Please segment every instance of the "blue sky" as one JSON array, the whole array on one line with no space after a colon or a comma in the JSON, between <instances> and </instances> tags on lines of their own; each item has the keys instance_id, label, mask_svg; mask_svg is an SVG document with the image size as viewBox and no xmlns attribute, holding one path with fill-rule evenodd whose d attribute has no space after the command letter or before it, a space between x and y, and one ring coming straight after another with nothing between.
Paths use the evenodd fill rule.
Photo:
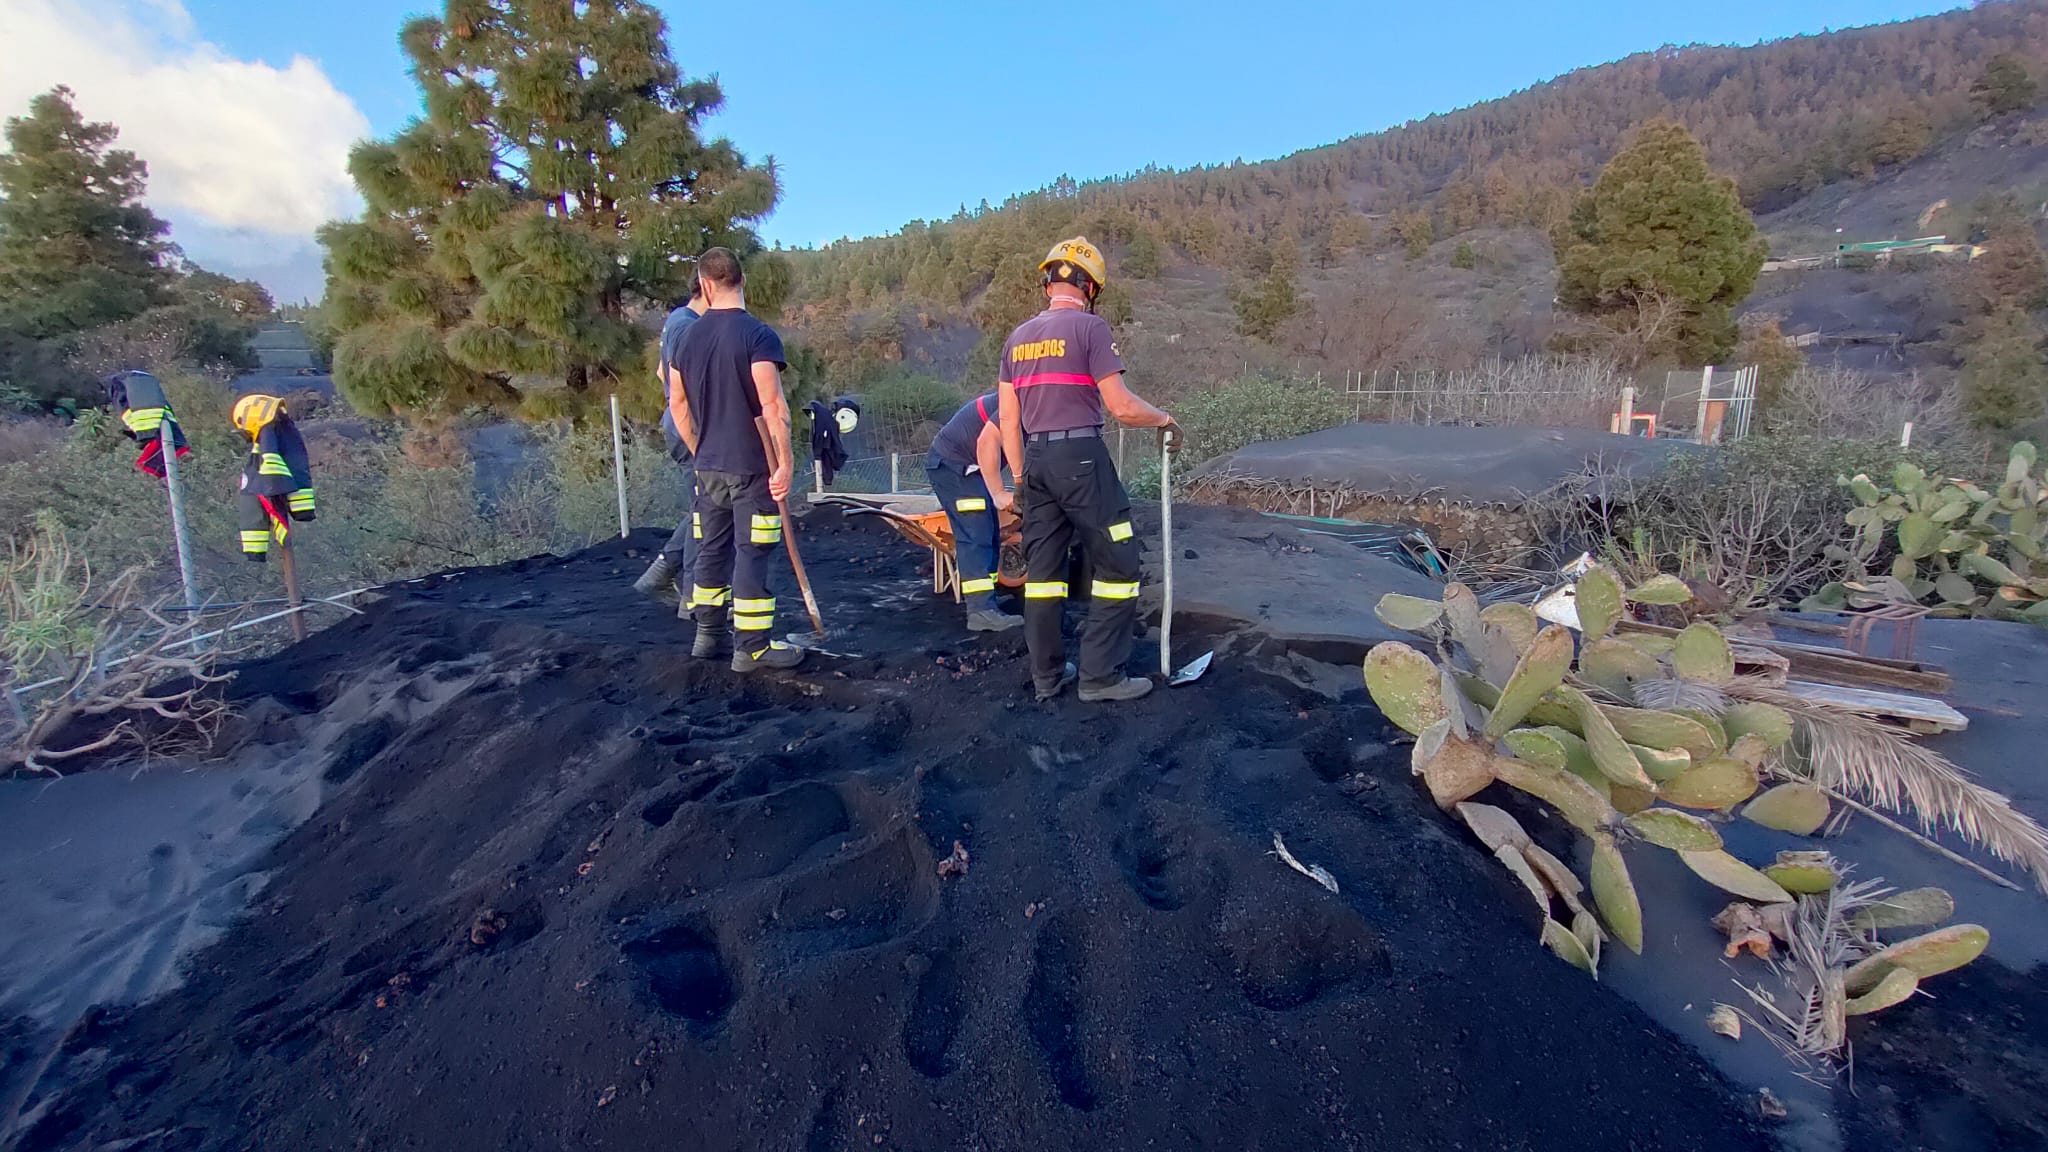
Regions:
<instances>
[{"instance_id":1,"label":"blue sky","mask_svg":"<svg viewBox=\"0 0 2048 1152\"><path fill-rule=\"evenodd\" d=\"M1504 94L1572 69L1671 43L1738 43L1930 14L1954 4L1906 0L1720 0L1716 3L1586 0L1569 5L1481 0L1428 4L1258 2L870 3L762 3L716 6L667 3L673 52L687 73L719 75L728 105L710 124L756 159L773 153L784 169L784 200L764 230L770 239L801 245L878 232L1041 185L1064 173L1081 178L1118 174L1152 163L1170 166L1271 157ZM78 27L38 33L106 40L110 21L142 22L163 47L138 51L154 62L173 52L216 70L234 63L269 71L259 78L338 125L348 123L337 94L370 133L395 131L418 107L395 36L403 18L430 6L420 0L0 0L0 41L8 40L8 9L44 10L46 23L73 22ZM254 242L232 213L214 206L188 231L187 248L241 239L240 261L287 258L283 247ZM0 47L0 68L49 60L50 51ZM66 80L90 96L91 80Z\"/></svg>"}]
</instances>

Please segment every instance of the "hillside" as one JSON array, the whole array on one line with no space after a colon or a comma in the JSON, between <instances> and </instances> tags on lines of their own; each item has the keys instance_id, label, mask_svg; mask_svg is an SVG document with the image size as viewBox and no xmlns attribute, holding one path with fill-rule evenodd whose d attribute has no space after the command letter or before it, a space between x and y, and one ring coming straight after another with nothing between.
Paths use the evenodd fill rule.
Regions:
<instances>
[{"instance_id":1,"label":"hillside","mask_svg":"<svg viewBox=\"0 0 2048 1152\"><path fill-rule=\"evenodd\" d=\"M1548 333L1552 274L1547 236L1581 188L1638 124L1660 116L1679 120L1700 138L1716 168L1733 176L1776 247L1910 233L1931 202L1948 199L1958 229L1984 193L2012 191L2027 200L2048 176L2038 106L1986 123L1969 94L1989 58L2011 52L2048 73L2048 0L2015 0L1909 21L1749 46L1665 48L1579 71L1487 103L1270 161L1179 171L1152 170L1083 184L1064 177L1046 188L939 222L915 221L898 233L795 253L800 285L788 318L829 365L856 374L898 361L949 379L968 371L984 331L1006 327L1031 307L1031 264L1051 239L1081 230L1109 248L1122 282L1105 309L1138 351L1153 351L1178 380L1272 360L1325 371L1448 362L1536 346ZM1254 344L1238 335L1230 295L1279 265L1313 303L1271 340ZM1827 313L1824 302L1792 308Z\"/></svg>"}]
</instances>

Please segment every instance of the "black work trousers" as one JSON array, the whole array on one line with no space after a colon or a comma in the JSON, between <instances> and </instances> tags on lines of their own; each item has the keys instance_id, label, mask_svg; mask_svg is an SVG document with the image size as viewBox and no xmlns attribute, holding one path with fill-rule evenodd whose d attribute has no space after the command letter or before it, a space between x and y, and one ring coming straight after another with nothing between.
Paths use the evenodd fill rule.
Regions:
<instances>
[{"instance_id":1,"label":"black work trousers","mask_svg":"<svg viewBox=\"0 0 2048 1152\"><path fill-rule=\"evenodd\" d=\"M927 458L926 472L933 491L947 515L954 535L955 555L962 601L969 613L993 608L1000 558L999 520L980 472L971 473L934 455Z\"/></svg>"},{"instance_id":2,"label":"black work trousers","mask_svg":"<svg viewBox=\"0 0 2048 1152\"><path fill-rule=\"evenodd\" d=\"M1062 630L1063 608L1070 594L1085 591L1068 585L1069 551L1077 542L1083 550L1091 577L1087 590L1090 608L1082 630L1079 669L1084 686L1120 682L1132 647L1140 574L1140 559L1130 519L1130 503L1102 438L1086 438L1026 442L1024 475L1018 492L1023 512L1023 543L1026 557L1025 630L1035 683L1043 690L1058 682L1065 658Z\"/></svg>"},{"instance_id":3,"label":"black work trousers","mask_svg":"<svg viewBox=\"0 0 2048 1152\"><path fill-rule=\"evenodd\" d=\"M737 649L756 653L770 645L776 602L768 587L769 560L782 541L783 527L779 509L769 493L768 477L699 470L694 475L692 518L698 547L690 603L699 628L722 629L724 614L730 609Z\"/></svg>"}]
</instances>

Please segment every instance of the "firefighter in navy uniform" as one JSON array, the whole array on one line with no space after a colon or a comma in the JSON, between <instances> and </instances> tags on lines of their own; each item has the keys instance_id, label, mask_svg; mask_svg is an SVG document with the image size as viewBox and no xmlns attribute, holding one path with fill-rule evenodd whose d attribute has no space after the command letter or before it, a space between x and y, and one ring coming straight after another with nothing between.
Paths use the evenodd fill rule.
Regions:
<instances>
[{"instance_id":1,"label":"firefighter in navy uniform","mask_svg":"<svg viewBox=\"0 0 2048 1152\"><path fill-rule=\"evenodd\" d=\"M315 520L315 498L306 444L277 397L252 393L239 399L233 409L232 423L250 438L251 448L239 481L238 516L244 558L259 562L266 561L274 541L281 544L288 538L291 523Z\"/></svg>"},{"instance_id":2,"label":"firefighter in navy uniform","mask_svg":"<svg viewBox=\"0 0 2048 1152\"><path fill-rule=\"evenodd\" d=\"M1003 485L999 393L989 393L967 403L949 420L936 437L926 463L928 478L953 530L959 586L970 632L1002 632L1023 625L1024 619L1001 611L995 604L996 575L1000 565L1000 512L1013 504L1013 498Z\"/></svg>"},{"instance_id":3,"label":"firefighter in navy uniform","mask_svg":"<svg viewBox=\"0 0 2048 1152\"><path fill-rule=\"evenodd\" d=\"M1091 702L1134 700L1150 692L1152 681L1126 675L1139 592L1140 563L1126 494L1102 438L1105 407L1125 426L1160 428L1168 450L1178 450L1178 429L1169 415L1135 395L1123 381L1124 367L1107 323L1093 312L1107 280L1106 264L1098 249L1082 237L1057 243L1039 267L1048 309L1020 325L1005 342L999 368L1000 422L1004 452L1019 486L1026 565L1025 628L1037 698L1052 699L1078 674L1080 699ZM1064 661L1062 611L1069 594L1082 591L1090 597L1077 667ZM1083 550L1092 581L1086 590L1068 588L1068 551L1077 542Z\"/></svg>"},{"instance_id":4,"label":"firefighter in navy uniform","mask_svg":"<svg viewBox=\"0 0 2048 1152\"><path fill-rule=\"evenodd\" d=\"M132 370L115 374L104 381L107 395L119 414L125 434L140 443L140 451L135 463L137 468L159 479L164 478L166 471L162 458L161 430L166 421L172 425L175 450L180 460L191 452L158 378L146 372Z\"/></svg>"}]
</instances>

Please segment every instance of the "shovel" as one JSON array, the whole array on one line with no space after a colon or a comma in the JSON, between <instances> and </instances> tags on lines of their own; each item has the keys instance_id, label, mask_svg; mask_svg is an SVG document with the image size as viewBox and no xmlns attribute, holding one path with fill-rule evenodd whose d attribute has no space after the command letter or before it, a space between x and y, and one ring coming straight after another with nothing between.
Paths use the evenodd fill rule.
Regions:
<instances>
[{"instance_id":1,"label":"shovel","mask_svg":"<svg viewBox=\"0 0 2048 1152\"><path fill-rule=\"evenodd\" d=\"M1172 538L1172 503L1171 462L1173 453L1167 447L1175 431L1162 428L1160 437L1161 451L1160 481L1161 485L1162 545L1164 556L1164 594L1161 623L1160 652L1160 672L1170 687L1194 682L1206 673L1213 660L1214 651L1206 652L1176 671L1171 665L1171 637L1174 591L1173 579L1174 549Z\"/></svg>"},{"instance_id":2,"label":"shovel","mask_svg":"<svg viewBox=\"0 0 2048 1152\"><path fill-rule=\"evenodd\" d=\"M788 511L786 501L778 500L777 505L783 527L783 540L814 631L809 640L822 643L826 636L826 631L796 540L795 524ZM778 457L764 417L756 416L754 422L767 459L772 467ZM815 643L798 643L798 647L815 648ZM792 635L792 642L798 638Z\"/></svg>"}]
</instances>

